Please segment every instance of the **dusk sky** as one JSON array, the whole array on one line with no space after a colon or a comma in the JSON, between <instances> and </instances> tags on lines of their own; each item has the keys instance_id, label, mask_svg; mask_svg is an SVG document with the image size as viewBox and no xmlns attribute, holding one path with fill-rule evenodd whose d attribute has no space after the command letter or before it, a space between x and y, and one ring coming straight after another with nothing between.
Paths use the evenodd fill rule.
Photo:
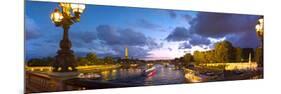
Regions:
<instances>
[{"instance_id":1,"label":"dusk sky","mask_svg":"<svg viewBox=\"0 0 281 94\"><path fill-rule=\"evenodd\" d=\"M129 48L129 56L135 58L148 60L163 59L172 59L183 56L186 53L192 53L196 50L204 51L212 49L215 43L220 41L227 40L231 42L234 47L249 48L256 48L260 43L255 31L255 26L260 15L244 15L236 14L214 13L205 12L187 11L152 9L143 8L123 7L122 7L87 5L84 12L81 16L81 21L72 25L69 32L72 43L72 48L77 56L85 56L87 53L92 52L96 53L100 57L108 56L119 57L124 57L125 46ZM57 27L50 21L50 15L56 7L59 7L58 3L26 1L25 10L25 53L26 59L51 56L52 57L56 55L56 52L59 48L59 42L62 38L63 30L61 27Z\"/></svg>"}]
</instances>

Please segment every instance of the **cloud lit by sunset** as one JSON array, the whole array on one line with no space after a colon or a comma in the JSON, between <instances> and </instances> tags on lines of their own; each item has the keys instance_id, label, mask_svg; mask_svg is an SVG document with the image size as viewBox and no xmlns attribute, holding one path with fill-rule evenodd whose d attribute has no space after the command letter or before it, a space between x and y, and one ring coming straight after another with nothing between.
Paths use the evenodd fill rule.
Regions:
<instances>
[{"instance_id":1,"label":"cloud lit by sunset","mask_svg":"<svg viewBox=\"0 0 281 94\"><path fill-rule=\"evenodd\" d=\"M133 8L106 6L99 6L91 5L93 6L88 6L81 18L81 22L74 25L70 28L70 33L73 49L78 56L84 56L90 52L95 52L100 57L108 56L109 55L115 57L124 57L124 50L127 46L129 50L129 54L131 58L137 58L146 60L167 59L172 59L180 57L187 53L193 53L195 50L204 51L213 49L214 43L224 40L229 40L235 47L248 48L256 48L260 44L255 32L255 27L258 16L252 15L228 14L213 13L189 11L163 10L157 9ZM27 59L40 57L55 56L62 33L60 28L54 27L48 16L57 4L58 3L26 2L25 27L26 42L25 46L26 56Z\"/></svg>"}]
</instances>

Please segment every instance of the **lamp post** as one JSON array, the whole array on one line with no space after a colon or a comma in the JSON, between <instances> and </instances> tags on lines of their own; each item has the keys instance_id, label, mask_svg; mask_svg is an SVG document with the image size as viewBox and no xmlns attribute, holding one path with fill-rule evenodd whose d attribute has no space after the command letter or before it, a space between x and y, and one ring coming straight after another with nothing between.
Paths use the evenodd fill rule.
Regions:
<instances>
[{"instance_id":1,"label":"lamp post","mask_svg":"<svg viewBox=\"0 0 281 94\"><path fill-rule=\"evenodd\" d=\"M256 58L257 60L258 66L263 67L263 38L264 34L263 36L264 30L264 18L262 15L258 20L256 27L256 31L257 35L260 39L261 40L261 44L260 47L257 48L256 53L258 54L256 54L258 58Z\"/></svg>"},{"instance_id":2,"label":"lamp post","mask_svg":"<svg viewBox=\"0 0 281 94\"><path fill-rule=\"evenodd\" d=\"M256 27L256 32L261 41L261 46L260 46L262 49L263 45L263 40L264 26L264 19L262 15L258 20Z\"/></svg>"},{"instance_id":3,"label":"lamp post","mask_svg":"<svg viewBox=\"0 0 281 94\"><path fill-rule=\"evenodd\" d=\"M64 31L62 40L60 42L60 50L57 51L57 54L55 58L55 61L52 66L53 66L53 71L56 72L66 72L77 71L76 66L77 66L75 57L71 48L72 45L70 40L69 39L68 34L70 26L75 23L80 21L80 16L83 12L85 8L85 5L81 4L62 3L62 1L59 5L61 9L57 8L51 13L50 17L53 23L58 27L62 27Z\"/></svg>"}]
</instances>

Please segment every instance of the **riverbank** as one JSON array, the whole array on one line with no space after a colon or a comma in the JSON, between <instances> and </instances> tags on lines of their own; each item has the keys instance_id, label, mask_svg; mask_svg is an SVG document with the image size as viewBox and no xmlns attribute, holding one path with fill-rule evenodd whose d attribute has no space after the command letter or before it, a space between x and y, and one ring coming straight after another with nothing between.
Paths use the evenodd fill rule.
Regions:
<instances>
[{"instance_id":1,"label":"riverbank","mask_svg":"<svg viewBox=\"0 0 281 94\"><path fill-rule=\"evenodd\" d=\"M121 65L92 65L88 66L78 66L77 68L79 72L96 72L100 71L109 70L116 69L121 67Z\"/></svg>"},{"instance_id":2,"label":"riverbank","mask_svg":"<svg viewBox=\"0 0 281 94\"><path fill-rule=\"evenodd\" d=\"M110 65L94 65L82 66L78 66L77 68L79 72L91 71L95 71L102 70L100 71L105 70L109 70L119 68L122 66L118 64L112 64ZM50 72L52 71L52 67L50 66L42 66L30 67L26 66L25 69L27 71L42 72Z\"/></svg>"}]
</instances>

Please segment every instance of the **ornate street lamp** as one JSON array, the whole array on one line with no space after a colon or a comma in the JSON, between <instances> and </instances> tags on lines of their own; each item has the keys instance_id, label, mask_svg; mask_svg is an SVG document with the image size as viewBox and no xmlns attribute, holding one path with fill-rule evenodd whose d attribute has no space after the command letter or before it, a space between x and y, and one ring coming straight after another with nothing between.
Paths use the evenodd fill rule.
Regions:
<instances>
[{"instance_id":1,"label":"ornate street lamp","mask_svg":"<svg viewBox=\"0 0 281 94\"><path fill-rule=\"evenodd\" d=\"M264 19L262 15L258 20L258 22L256 26L256 32L258 36L261 40L261 47L263 47L263 40L264 26Z\"/></svg>"},{"instance_id":2,"label":"ornate street lamp","mask_svg":"<svg viewBox=\"0 0 281 94\"><path fill-rule=\"evenodd\" d=\"M256 53L258 53L258 51L260 51L259 54L256 54L259 58L259 60L257 60L257 62L259 65L258 66L262 67L263 65L263 39L264 33L263 35L264 31L264 18L262 15L258 20L256 27L256 31L257 35L260 39L261 40L261 44L259 48L257 48Z\"/></svg>"},{"instance_id":3,"label":"ornate street lamp","mask_svg":"<svg viewBox=\"0 0 281 94\"><path fill-rule=\"evenodd\" d=\"M61 10L58 8L55 9L54 12L51 13L50 17L53 23L58 27L62 27L64 31L63 35L63 39L60 42L60 50L57 51L57 56L55 57L55 61L53 65L53 71L56 72L66 72L77 71L76 66L77 66L75 57L71 48L72 45L70 39L69 41L68 33L70 26L75 23L80 21L80 16L83 12L85 8L85 5L81 4L62 3L58 4L60 5Z\"/></svg>"}]
</instances>

